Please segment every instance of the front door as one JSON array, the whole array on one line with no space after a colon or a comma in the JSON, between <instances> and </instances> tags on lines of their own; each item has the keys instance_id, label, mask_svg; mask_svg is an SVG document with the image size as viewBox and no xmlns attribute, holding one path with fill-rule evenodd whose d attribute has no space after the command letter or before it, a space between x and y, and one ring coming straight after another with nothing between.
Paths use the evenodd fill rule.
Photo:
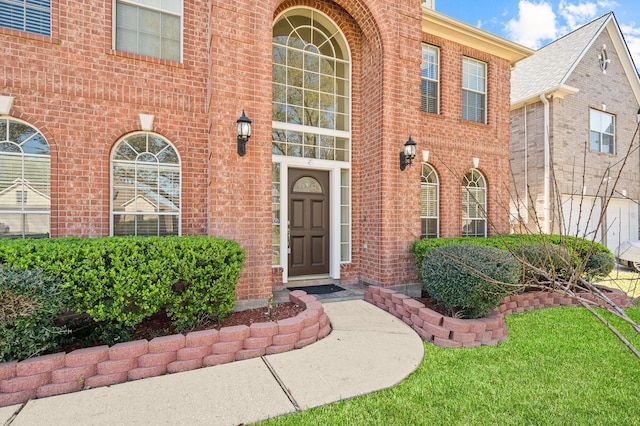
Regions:
<instances>
[{"instance_id":1,"label":"front door","mask_svg":"<svg viewBox=\"0 0 640 426\"><path fill-rule=\"evenodd\" d=\"M289 169L289 245L288 276L329 274L329 172L312 170L296 169Z\"/></svg>"}]
</instances>

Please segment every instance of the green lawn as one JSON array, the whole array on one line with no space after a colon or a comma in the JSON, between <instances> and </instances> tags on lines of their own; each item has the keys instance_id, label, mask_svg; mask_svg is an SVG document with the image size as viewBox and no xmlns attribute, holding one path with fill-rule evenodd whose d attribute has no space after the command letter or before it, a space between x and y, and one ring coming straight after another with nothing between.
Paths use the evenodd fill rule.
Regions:
<instances>
[{"instance_id":1,"label":"green lawn","mask_svg":"<svg viewBox=\"0 0 640 426\"><path fill-rule=\"evenodd\" d=\"M621 290L627 293L630 297L635 298L640 297L640 273L637 272L630 269L620 267L613 270L608 277L598 282L597 283L608 287Z\"/></svg>"},{"instance_id":2,"label":"green lawn","mask_svg":"<svg viewBox=\"0 0 640 426\"><path fill-rule=\"evenodd\" d=\"M585 425L640 425L640 361L589 313L581 308L551 308L508 316L509 338L499 346L461 349L444 349L425 343L425 355L420 367L399 385L379 392L263 422L268 425ZM640 338L625 326L619 328L640 348ZM636 321L640 321L640 307L626 310Z\"/></svg>"}]
</instances>

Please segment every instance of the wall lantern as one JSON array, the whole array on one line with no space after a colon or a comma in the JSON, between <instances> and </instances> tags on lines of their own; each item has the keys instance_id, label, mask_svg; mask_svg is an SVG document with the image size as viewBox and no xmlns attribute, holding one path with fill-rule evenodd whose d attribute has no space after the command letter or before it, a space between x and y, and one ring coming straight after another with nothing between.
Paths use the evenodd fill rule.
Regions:
<instances>
[{"instance_id":1,"label":"wall lantern","mask_svg":"<svg viewBox=\"0 0 640 426\"><path fill-rule=\"evenodd\" d=\"M413 160L416 155L416 143L410 136L409 139L405 142L404 147L404 151L399 153L400 161L400 171L404 171L407 165L411 165Z\"/></svg>"},{"instance_id":2,"label":"wall lantern","mask_svg":"<svg viewBox=\"0 0 640 426\"><path fill-rule=\"evenodd\" d=\"M245 111L243 109L241 117L236 121L237 125L237 152L239 156L244 156L246 153L246 145L251 135L251 120L245 115Z\"/></svg>"},{"instance_id":3,"label":"wall lantern","mask_svg":"<svg viewBox=\"0 0 640 426\"><path fill-rule=\"evenodd\" d=\"M636 119L638 124L640 124L640 109L638 109L637 115Z\"/></svg>"}]
</instances>

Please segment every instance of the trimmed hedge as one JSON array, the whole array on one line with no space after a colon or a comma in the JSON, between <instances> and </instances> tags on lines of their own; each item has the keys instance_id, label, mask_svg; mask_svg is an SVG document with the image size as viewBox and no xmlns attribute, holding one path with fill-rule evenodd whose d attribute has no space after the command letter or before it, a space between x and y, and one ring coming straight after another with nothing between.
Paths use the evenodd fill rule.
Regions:
<instances>
[{"instance_id":1,"label":"trimmed hedge","mask_svg":"<svg viewBox=\"0 0 640 426\"><path fill-rule=\"evenodd\" d=\"M39 270L24 270L0 266L0 361L6 362L16 359L24 359L39 355L57 349L60 337L70 332L67 328L56 325L56 318L63 310L66 304L65 296L61 289L60 279L48 276Z\"/></svg>"},{"instance_id":2,"label":"trimmed hedge","mask_svg":"<svg viewBox=\"0 0 640 426\"><path fill-rule=\"evenodd\" d=\"M487 237L488 238L467 237L423 239L414 241L410 248L416 259L416 264L421 265L425 255L434 248L457 244L465 244L492 247L510 251L514 253L522 253L523 247L536 244L543 245L555 245L565 247L570 251L573 263L572 267L577 267L585 257L592 246L591 255L587 261L584 273L589 279L606 276L614 269L615 261L613 254L602 244L588 240L571 236L528 234L507 234L507 235Z\"/></svg>"},{"instance_id":3,"label":"trimmed hedge","mask_svg":"<svg viewBox=\"0 0 640 426\"><path fill-rule=\"evenodd\" d=\"M423 280L423 288L454 316L461 316L465 318L476 318L488 316L490 312L500 304L503 298L520 289L521 265L512 255L503 250L492 247L486 247L474 245L449 245L430 250L425 256L421 265Z\"/></svg>"},{"instance_id":4,"label":"trimmed hedge","mask_svg":"<svg viewBox=\"0 0 640 426\"><path fill-rule=\"evenodd\" d=\"M245 253L236 242L218 238L199 236L182 236L178 237L112 237L90 238L67 237L51 239L28 239L10 240L0 239L0 264L23 269L39 268L49 275L61 277L64 281L62 287L69 295L71 308L78 313L87 313L97 322L105 321L128 327L134 326L166 305L168 315L177 326L184 327L195 324L207 317L222 318L230 314L235 303L235 286L245 259Z\"/></svg>"}]
</instances>

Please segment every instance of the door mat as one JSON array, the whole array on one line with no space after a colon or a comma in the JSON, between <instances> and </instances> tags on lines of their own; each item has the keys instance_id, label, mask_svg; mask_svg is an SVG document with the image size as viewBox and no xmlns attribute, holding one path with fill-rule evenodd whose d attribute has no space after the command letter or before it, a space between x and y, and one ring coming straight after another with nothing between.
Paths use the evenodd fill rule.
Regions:
<instances>
[{"instance_id":1,"label":"door mat","mask_svg":"<svg viewBox=\"0 0 640 426\"><path fill-rule=\"evenodd\" d=\"M337 292L346 290L345 289L333 284L328 285L303 286L299 287L290 287L286 288L290 291L299 290L305 291L308 294L312 295L323 294L328 294Z\"/></svg>"}]
</instances>

